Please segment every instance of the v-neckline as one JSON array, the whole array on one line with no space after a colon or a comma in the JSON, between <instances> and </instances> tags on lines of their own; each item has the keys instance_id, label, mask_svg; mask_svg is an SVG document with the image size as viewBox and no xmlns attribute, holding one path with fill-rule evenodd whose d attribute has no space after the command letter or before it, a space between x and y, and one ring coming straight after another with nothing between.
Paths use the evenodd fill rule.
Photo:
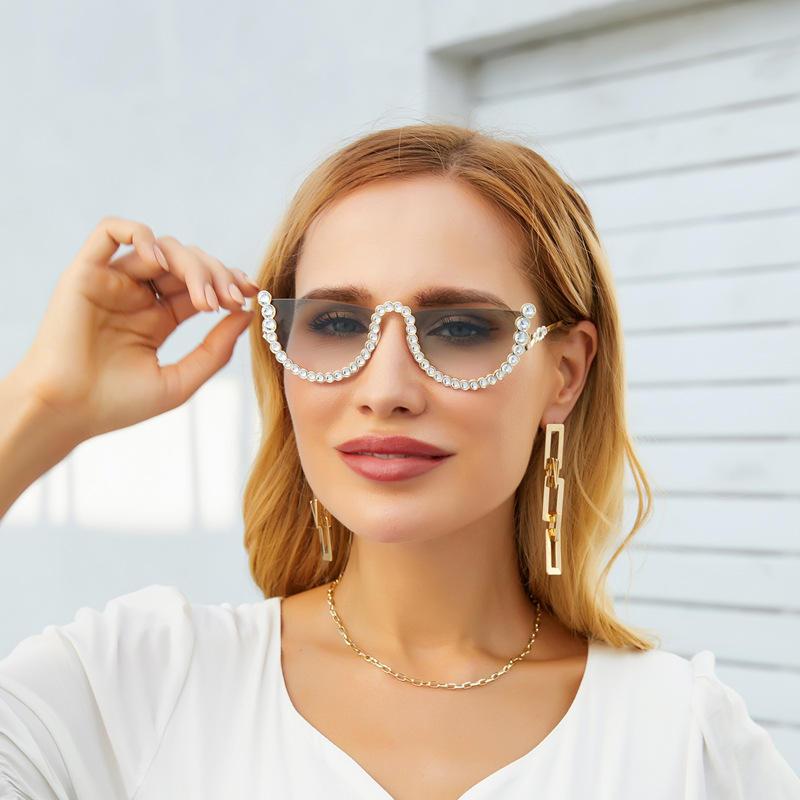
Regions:
<instances>
[{"instance_id":1,"label":"v-neckline","mask_svg":"<svg viewBox=\"0 0 800 800\"><path fill-rule=\"evenodd\" d=\"M278 691L285 710L311 736L333 755L349 763L363 781L373 788L376 794L375 800L395 800L389 792L353 757L325 735L305 718L294 705L288 691L282 665L282 629L281 604L284 597L271 597L275 604L274 612L278 621L273 627L272 656L275 660L273 664L277 677ZM558 722L536 746L526 753L484 777L461 794L456 800L472 800L474 793L478 793L531 762L546 748L551 746L554 740L563 735L564 729L571 725L587 693L596 654L595 647L596 641L589 638L583 674L577 691L570 706Z\"/></svg>"}]
</instances>

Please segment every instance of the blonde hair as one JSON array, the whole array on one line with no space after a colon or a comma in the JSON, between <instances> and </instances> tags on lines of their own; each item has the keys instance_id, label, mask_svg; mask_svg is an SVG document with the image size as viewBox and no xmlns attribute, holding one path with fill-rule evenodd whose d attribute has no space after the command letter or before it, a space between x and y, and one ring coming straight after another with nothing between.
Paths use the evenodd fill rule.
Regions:
<instances>
[{"instance_id":1,"label":"blonde hair","mask_svg":"<svg viewBox=\"0 0 800 800\"><path fill-rule=\"evenodd\" d=\"M314 218L326 207L349 191L379 179L431 174L467 182L517 226L525 241L522 269L539 293L542 325L558 320L590 319L598 330L598 348L580 396L565 422L562 575L548 577L545 570L545 524L542 520L544 434L538 430L527 469L515 495L515 531L521 578L535 598L572 631L616 646L646 650L657 646L653 637L617 619L606 585L610 567L652 511L652 492L628 433L624 402L626 389L623 340L611 270L586 203L539 154L521 144L497 139L465 127L428 123L372 132L341 148L316 167L300 186L274 233L257 276L258 284L276 297L294 296L294 275L305 232ZM303 473L283 389L283 368L264 344L260 314L255 317L250 330L253 376L263 432L243 497L244 539L252 575L265 596L286 596L330 582L343 570L349 554L353 534L332 516L333 561L323 561L310 507L312 492ZM627 457L639 495L635 523L603 567L603 558L617 538L622 522L624 466ZM557 327L549 335L564 335Z\"/></svg>"}]
</instances>

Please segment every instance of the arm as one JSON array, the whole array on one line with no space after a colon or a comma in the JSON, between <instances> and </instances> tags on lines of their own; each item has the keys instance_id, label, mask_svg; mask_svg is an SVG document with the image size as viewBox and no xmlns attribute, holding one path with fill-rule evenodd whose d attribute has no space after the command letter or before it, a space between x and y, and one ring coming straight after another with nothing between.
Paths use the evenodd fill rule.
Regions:
<instances>
[{"instance_id":1,"label":"arm","mask_svg":"<svg viewBox=\"0 0 800 800\"><path fill-rule=\"evenodd\" d=\"M71 429L68 421L46 407L27 380L19 365L0 382L0 519L24 491L42 475L64 458L82 439Z\"/></svg>"}]
</instances>

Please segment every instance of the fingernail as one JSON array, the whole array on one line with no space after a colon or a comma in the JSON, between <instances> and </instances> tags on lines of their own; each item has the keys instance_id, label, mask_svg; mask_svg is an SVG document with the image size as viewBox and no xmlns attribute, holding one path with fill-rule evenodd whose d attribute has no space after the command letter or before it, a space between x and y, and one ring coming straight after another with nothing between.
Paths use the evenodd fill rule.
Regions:
<instances>
[{"instance_id":1,"label":"fingernail","mask_svg":"<svg viewBox=\"0 0 800 800\"><path fill-rule=\"evenodd\" d=\"M247 273L242 270L237 270L238 274L245 280L252 284L255 288L259 288L259 284L251 277Z\"/></svg>"},{"instance_id":2,"label":"fingernail","mask_svg":"<svg viewBox=\"0 0 800 800\"><path fill-rule=\"evenodd\" d=\"M156 259L165 271L169 271L169 267L166 259L164 254L157 244L154 244L153 248Z\"/></svg>"},{"instance_id":3,"label":"fingernail","mask_svg":"<svg viewBox=\"0 0 800 800\"><path fill-rule=\"evenodd\" d=\"M205 283L205 295L206 299L209 304L214 310L219 311L220 306L215 292L213 288L210 283Z\"/></svg>"},{"instance_id":4,"label":"fingernail","mask_svg":"<svg viewBox=\"0 0 800 800\"><path fill-rule=\"evenodd\" d=\"M245 301L244 297L241 292L235 284L231 283L228 287L228 291L235 301L242 305L243 305Z\"/></svg>"}]
</instances>

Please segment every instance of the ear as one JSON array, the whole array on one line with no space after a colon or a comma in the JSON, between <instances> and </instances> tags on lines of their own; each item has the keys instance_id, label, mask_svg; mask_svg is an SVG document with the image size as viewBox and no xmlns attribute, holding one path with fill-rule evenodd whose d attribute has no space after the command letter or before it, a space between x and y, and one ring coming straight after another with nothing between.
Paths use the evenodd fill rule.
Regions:
<instances>
[{"instance_id":1,"label":"ear","mask_svg":"<svg viewBox=\"0 0 800 800\"><path fill-rule=\"evenodd\" d=\"M582 320L567 329L567 333L559 337L550 343L549 351L555 376L554 388L551 402L545 406L539 426L544 429L548 423L563 423L577 401L583 388L592 362L597 350L598 336L596 326L590 320Z\"/></svg>"}]
</instances>

